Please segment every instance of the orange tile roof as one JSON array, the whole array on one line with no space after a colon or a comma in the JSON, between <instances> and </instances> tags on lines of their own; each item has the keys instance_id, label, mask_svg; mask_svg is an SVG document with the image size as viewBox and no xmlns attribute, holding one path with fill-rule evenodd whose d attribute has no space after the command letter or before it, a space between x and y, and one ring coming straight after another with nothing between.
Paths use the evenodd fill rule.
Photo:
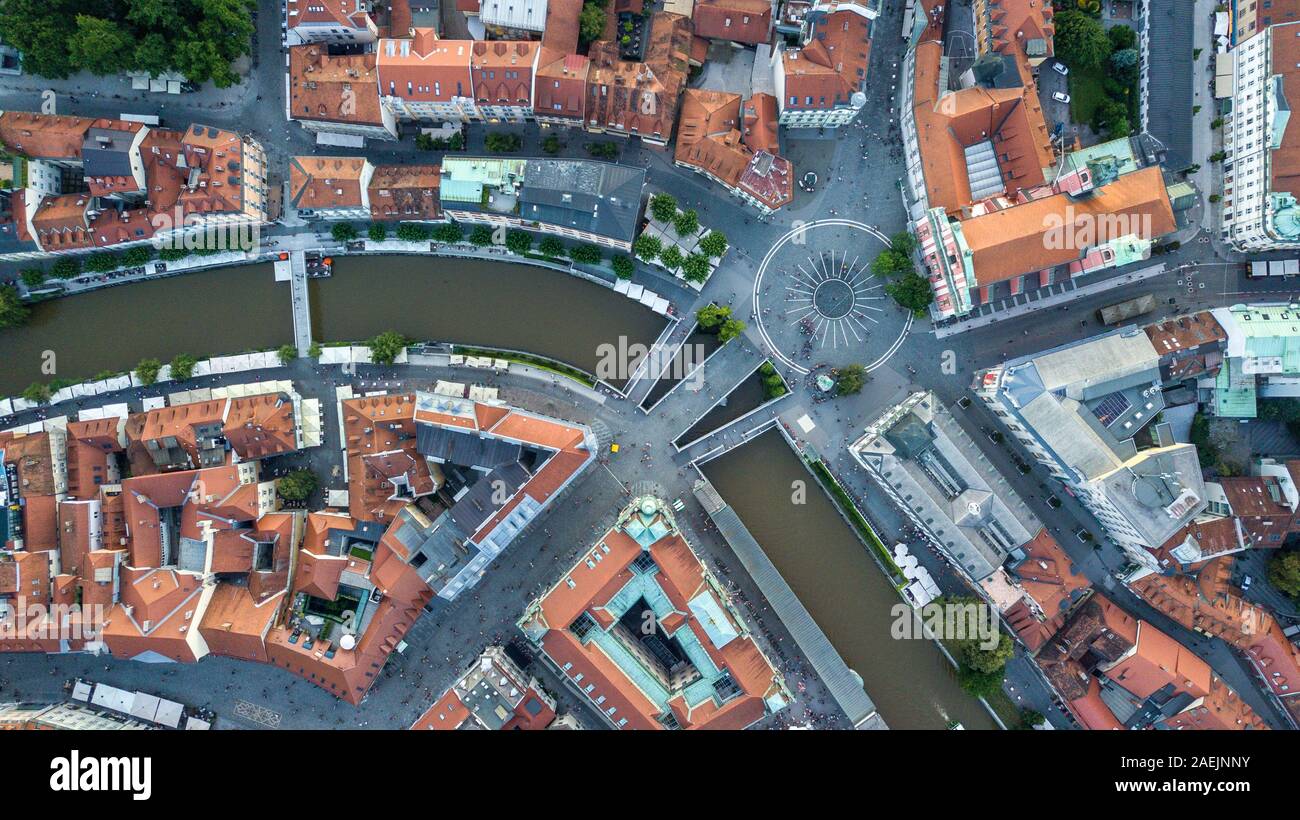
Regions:
<instances>
[{"instance_id":1,"label":"orange tile roof","mask_svg":"<svg viewBox=\"0 0 1300 820\"><path fill-rule=\"evenodd\" d=\"M1196 705L1162 721L1160 725L1167 729L1232 730L1268 730L1268 726L1229 686L1216 676L1211 683L1209 694Z\"/></svg>"},{"instance_id":2,"label":"orange tile roof","mask_svg":"<svg viewBox=\"0 0 1300 820\"><path fill-rule=\"evenodd\" d=\"M681 15L658 11L650 17L643 63L622 60L618 41L601 40L591 44L588 54L591 64L588 76L584 108L587 125L592 128L613 130L646 138L666 141L671 138L682 92L685 88L689 67L692 36L689 19Z\"/></svg>"},{"instance_id":3,"label":"orange tile roof","mask_svg":"<svg viewBox=\"0 0 1300 820\"><path fill-rule=\"evenodd\" d=\"M1166 685L1172 685L1175 690L1199 698L1209 694L1213 674L1209 665L1180 643L1143 620L1139 625L1137 642L1131 654L1106 670L1105 674L1139 699L1145 700Z\"/></svg>"},{"instance_id":4,"label":"orange tile roof","mask_svg":"<svg viewBox=\"0 0 1300 820\"><path fill-rule=\"evenodd\" d=\"M289 47L289 73L290 113L294 119L315 121L352 123L380 127L384 125L378 84L377 58L375 53L330 55L326 47L320 43Z\"/></svg>"},{"instance_id":5,"label":"orange tile roof","mask_svg":"<svg viewBox=\"0 0 1300 820\"><path fill-rule=\"evenodd\" d=\"M1054 31L1052 6L1043 0L997 0L996 4L987 3L989 34L993 51L1008 55L1021 53L1039 60L1052 56ZM1034 39L1045 40L1045 53L1037 55L1027 55L1027 41Z\"/></svg>"},{"instance_id":6,"label":"orange tile roof","mask_svg":"<svg viewBox=\"0 0 1300 820\"><path fill-rule=\"evenodd\" d=\"M865 83L871 44L871 23L865 17L853 11L840 10L829 13L814 22L810 29L810 38L800 50L789 49L782 53L783 69L785 76L785 108L796 110L825 110L837 105L848 105L854 93L860 91Z\"/></svg>"},{"instance_id":7,"label":"orange tile roof","mask_svg":"<svg viewBox=\"0 0 1300 820\"><path fill-rule=\"evenodd\" d=\"M770 37L772 22L772 4L767 0L698 0L693 7L692 17L695 34L702 37L752 44L766 43Z\"/></svg>"},{"instance_id":8,"label":"orange tile roof","mask_svg":"<svg viewBox=\"0 0 1300 820\"><path fill-rule=\"evenodd\" d=\"M474 96L479 105L490 106L518 106L531 107L532 67L537 54L537 45L526 41L475 41L471 49L471 68Z\"/></svg>"},{"instance_id":9,"label":"orange tile roof","mask_svg":"<svg viewBox=\"0 0 1300 820\"><path fill-rule=\"evenodd\" d=\"M920 42L915 51L914 99L913 108L919 153L930 207L942 207L950 214L958 214L973 204L964 149L988 138L993 142L1006 191L1010 193L1044 184L1044 170L1053 167L1054 156L1049 133L1028 65L1021 56L1016 59L1023 85L1017 88L987 88L976 86L949 93L940 88L942 45L936 41Z\"/></svg>"},{"instance_id":10,"label":"orange tile roof","mask_svg":"<svg viewBox=\"0 0 1300 820\"><path fill-rule=\"evenodd\" d=\"M582 0L548 0L547 13L541 42L544 49L564 54L576 54L579 42L580 16L584 4Z\"/></svg>"},{"instance_id":11,"label":"orange tile roof","mask_svg":"<svg viewBox=\"0 0 1300 820\"><path fill-rule=\"evenodd\" d=\"M601 648L598 641L582 641L568 628L583 612L590 613L602 630L617 629L605 608L633 577L630 566L643 552L642 546L622 527L641 511L630 506L612 529L529 608L522 626L570 680L581 681L581 688L615 720L626 719L625 729L662 729L661 708L648 698ZM784 690L782 679L740 622L718 597L716 583L669 517L661 511L657 515L668 531L647 548L658 570L653 578L673 608L675 617L663 618L660 625L676 634L681 630L690 630L716 666L729 673L742 694L720 706L710 699L688 708L681 692L670 692L666 705L683 728L743 729L766 714L766 698ZM736 636L717 648L689 605L699 595L710 595Z\"/></svg>"},{"instance_id":12,"label":"orange tile roof","mask_svg":"<svg viewBox=\"0 0 1300 820\"><path fill-rule=\"evenodd\" d=\"M536 97L533 105L538 116L572 118L581 122L584 115L585 93L586 83L591 63L585 56L563 52L544 45L540 54L536 78ZM548 5L548 16L555 4Z\"/></svg>"},{"instance_id":13,"label":"orange tile roof","mask_svg":"<svg viewBox=\"0 0 1300 820\"><path fill-rule=\"evenodd\" d=\"M729 187L743 190L773 209L782 207L793 200L793 170L788 160L770 153L775 144L775 99L768 94L756 94L745 106L745 117L742 123L741 96L724 92L688 89L683 97L675 155L675 162L700 170Z\"/></svg>"},{"instance_id":14,"label":"orange tile roof","mask_svg":"<svg viewBox=\"0 0 1300 820\"><path fill-rule=\"evenodd\" d=\"M369 21L365 0L287 0L286 9L287 25L292 28L300 24L325 24L343 28L364 29Z\"/></svg>"},{"instance_id":15,"label":"orange tile roof","mask_svg":"<svg viewBox=\"0 0 1300 820\"><path fill-rule=\"evenodd\" d=\"M363 206L367 182L366 171L369 164L364 158L352 157L297 156L290 159L290 197L295 207L302 209L336 209L359 208Z\"/></svg>"},{"instance_id":16,"label":"orange tile roof","mask_svg":"<svg viewBox=\"0 0 1300 820\"><path fill-rule=\"evenodd\" d=\"M264 640L272 626L277 612L279 597L256 601L246 587L230 583L220 583L215 587L198 629L212 654L266 663L267 655Z\"/></svg>"},{"instance_id":17,"label":"orange tile roof","mask_svg":"<svg viewBox=\"0 0 1300 820\"><path fill-rule=\"evenodd\" d=\"M473 41L440 40L432 29L416 28L411 39L381 40L376 52L380 95L393 96L410 101L447 103L458 97L469 98L472 94L473 83L470 67L470 57Z\"/></svg>"},{"instance_id":18,"label":"orange tile roof","mask_svg":"<svg viewBox=\"0 0 1300 820\"><path fill-rule=\"evenodd\" d=\"M1172 232L1176 225L1160 167L1154 166L1127 174L1083 198L1075 199L1066 194L1057 194L964 220L961 227L972 254L978 282L981 286L1065 264L1081 257L1087 248L1071 247L1075 243L1051 241L1051 235L1080 235L1084 232L1095 240L1091 247L1132 234L1152 240Z\"/></svg>"},{"instance_id":19,"label":"orange tile roof","mask_svg":"<svg viewBox=\"0 0 1300 820\"><path fill-rule=\"evenodd\" d=\"M406 474L412 485L427 494L434 491L434 482L425 459L415 457L416 442L414 417L415 397L409 394L347 399L342 402L344 421L344 440L349 466L349 512L355 520L388 523L407 502L403 499L395 499L391 478Z\"/></svg>"},{"instance_id":20,"label":"orange tile roof","mask_svg":"<svg viewBox=\"0 0 1300 820\"><path fill-rule=\"evenodd\" d=\"M1268 152L1268 168L1271 177L1269 191L1286 192L1300 190L1300 136L1295 129L1285 129L1280 147ZM1300 73L1300 38L1293 35L1300 26L1289 23L1272 29L1271 38L1272 73L1281 76L1289 92Z\"/></svg>"},{"instance_id":21,"label":"orange tile roof","mask_svg":"<svg viewBox=\"0 0 1300 820\"><path fill-rule=\"evenodd\" d=\"M436 165L376 165L370 182L368 194L372 220L436 220L441 218L440 197L440 167Z\"/></svg>"}]
</instances>

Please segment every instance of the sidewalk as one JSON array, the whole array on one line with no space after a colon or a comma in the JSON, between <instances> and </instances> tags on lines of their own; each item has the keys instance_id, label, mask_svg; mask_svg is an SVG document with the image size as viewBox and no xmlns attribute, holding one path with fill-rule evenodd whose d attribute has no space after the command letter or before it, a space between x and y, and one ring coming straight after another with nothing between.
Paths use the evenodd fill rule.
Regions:
<instances>
[{"instance_id":1,"label":"sidewalk","mask_svg":"<svg viewBox=\"0 0 1300 820\"><path fill-rule=\"evenodd\" d=\"M1064 305L1078 298L1097 294L1121 285L1129 284L1158 276L1166 272L1165 264L1157 264L1122 276L1112 277L1086 285L1070 287L1075 280L1060 284L1068 286L1056 292L1057 284L1048 288L1053 293L1030 302L1028 294L1022 294L1011 299L1015 304L1009 307L997 309L990 313L949 326L934 328L936 338L944 338L997 323L1004 320L1019 317L1040 309ZM1008 300L1002 300L1004 306Z\"/></svg>"}]
</instances>

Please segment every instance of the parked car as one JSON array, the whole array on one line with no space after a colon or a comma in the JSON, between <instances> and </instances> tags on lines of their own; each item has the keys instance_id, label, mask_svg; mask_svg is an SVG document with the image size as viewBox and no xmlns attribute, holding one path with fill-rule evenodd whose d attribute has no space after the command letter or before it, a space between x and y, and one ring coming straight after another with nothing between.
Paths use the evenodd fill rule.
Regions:
<instances>
[{"instance_id":1,"label":"parked car","mask_svg":"<svg viewBox=\"0 0 1300 820\"><path fill-rule=\"evenodd\" d=\"M1063 92L1057 91L1052 94L1053 99L1059 102L1068 104L1071 99L1070 95Z\"/></svg>"},{"instance_id":2,"label":"parked car","mask_svg":"<svg viewBox=\"0 0 1300 820\"><path fill-rule=\"evenodd\" d=\"M1248 590L1251 586L1253 582L1253 577L1250 575L1245 575L1242 580L1241 589L1243 593Z\"/></svg>"},{"instance_id":3,"label":"parked car","mask_svg":"<svg viewBox=\"0 0 1300 820\"><path fill-rule=\"evenodd\" d=\"M1053 63L1052 68L1058 73L1063 76L1067 76L1069 72L1069 68L1062 63L1058 61Z\"/></svg>"}]
</instances>

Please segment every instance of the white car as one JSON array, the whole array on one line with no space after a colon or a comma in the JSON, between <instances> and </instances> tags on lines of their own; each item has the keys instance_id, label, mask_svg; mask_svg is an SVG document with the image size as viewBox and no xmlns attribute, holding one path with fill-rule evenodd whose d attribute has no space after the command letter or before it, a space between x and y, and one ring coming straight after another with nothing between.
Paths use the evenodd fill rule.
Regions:
<instances>
[{"instance_id":1,"label":"white car","mask_svg":"<svg viewBox=\"0 0 1300 820\"><path fill-rule=\"evenodd\" d=\"M1059 102L1068 104L1071 99L1069 94L1058 91L1052 94L1053 99Z\"/></svg>"},{"instance_id":2,"label":"white car","mask_svg":"<svg viewBox=\"0 0 1300 820\"><path fill-rule=\"evenodd\" d=\"M1068 76L1069 70L1067 66L1060 62L1054 62L1052 66L1054 70L1058 73L1063 76Z\"/></svg>"}]
</instances>

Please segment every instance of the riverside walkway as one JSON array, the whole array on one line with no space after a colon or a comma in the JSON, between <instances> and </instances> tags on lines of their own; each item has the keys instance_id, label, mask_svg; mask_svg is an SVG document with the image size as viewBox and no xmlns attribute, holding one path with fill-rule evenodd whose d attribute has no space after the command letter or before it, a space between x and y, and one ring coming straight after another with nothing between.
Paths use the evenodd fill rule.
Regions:
<instances>
[{"instance_id":1,"label":"riverside walkway","mask_svg":"<svg viewBox=\"0 0 1300 820\"><path fill-rule=\"evenodd\" d=\"M710 482L702 477L694 484L693 491L719 532L728 543L773 610L777 614L828 690L854 727L861 730L882 730L888 727L865 691L859 677L848 667L825 635L735 512L722 498Z\"/></svg>"}]
</instances>

